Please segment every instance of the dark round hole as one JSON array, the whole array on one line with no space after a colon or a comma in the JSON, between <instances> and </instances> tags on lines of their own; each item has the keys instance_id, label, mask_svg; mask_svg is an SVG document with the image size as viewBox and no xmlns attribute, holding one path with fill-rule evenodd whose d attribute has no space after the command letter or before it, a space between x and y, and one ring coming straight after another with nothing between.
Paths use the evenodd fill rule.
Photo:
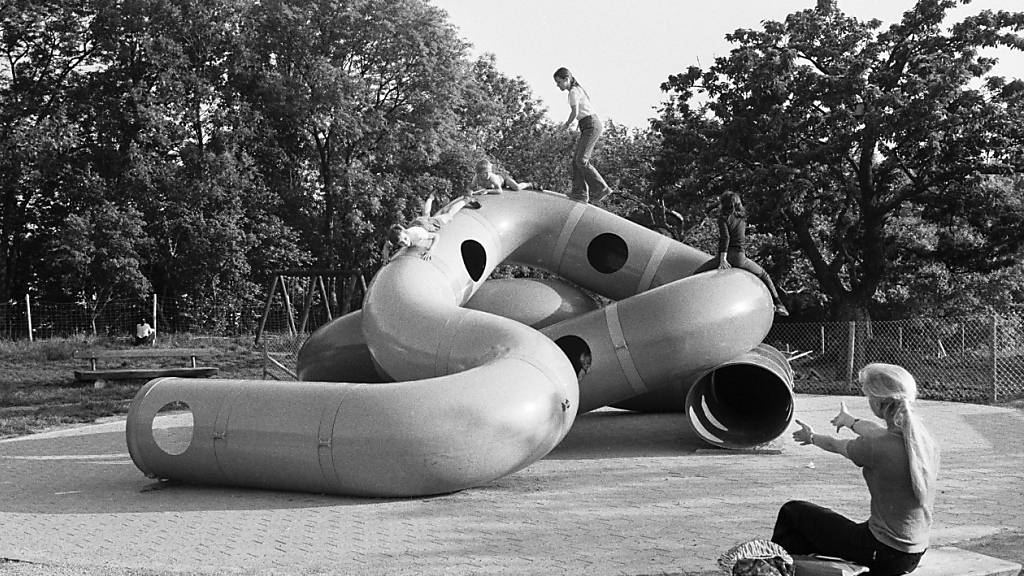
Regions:
<instances>
[{"instance_id":1,"label":"dark round hole","mask_svg":"<svg viewBox=\"0 0 1024 576\"><path fill-rule=\"evenodd\" d=\"M786 384L776 373L759 366L748 364L734 364L714 370L694 383L688 394L687 404L692 411L691 418L698 418L700 425L708 429L722 441L722 445L732 447L749 447L773 440L783 433L789 425L793 407L791 394Z\"/></svg>"},{"instance_id":2,"label":"dark round hole","mask_svg":"<svg viewBox=\"0 0 1024 576\"><path fill-rule=\"evenodd\" d=\"M592 360L591 349L582 338L572 335L568 335L555 340L556 345L562 350L570 361L577 375L578 379L582 378L590 368Z\"/></svg>"},{"instance_id":3,"label":"dark round hole","mask_svg":"<svg viewBox=\"0 0 1024 576\"><path fill-rule=\"evenodd\" d=\"M461 252L464 264L469 275L474 281L479 281L483 274L486 264L486 252L483 246L478 242L474 240L466 240L461 245Z\"/></svg>"},{"instance_id":4,"label":"dark round hole","mask_svg":"<svg viewBox=\"0 0 1024 576\"><path fill-rule=\"evenodd\" d=\"M621 269L625 264L628 258L628 248L625 241L617 235L609 233L603 233L594 238L589 244L587 252L588 260L594 269L602 273L611 274Z\"/></svg>"}]
</instances>

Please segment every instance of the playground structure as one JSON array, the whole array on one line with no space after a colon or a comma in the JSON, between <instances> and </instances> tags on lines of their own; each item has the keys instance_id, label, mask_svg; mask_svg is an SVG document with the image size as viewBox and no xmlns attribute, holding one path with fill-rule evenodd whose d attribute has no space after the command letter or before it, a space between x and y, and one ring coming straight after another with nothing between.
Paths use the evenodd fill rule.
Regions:
<instances>
[{"instance_id":1,"label":"playground structure","mask_svg":"<svg viewBox=\"0 0 1024 576\"><path fill-rule=\"evenodd\" d=\"M754 275L735 269L692 275L711 256L591 205L574 202L557 193L521 191L479 197L480 209L463 209L441 232L429 255L419 248L406 248L378 272L369 285L362 310L342 316L317 330L299 352L296 382L161 378L141 388L129 411L126 434L132 460L146 475L191 482L370 496L413 496L450 492L483 484L527 466L553 449L570 429L577 413L610 405L642 411L685 411L691 428L706 442L726 448L750 448L769 442L785 432L793 415L792 372L784 355L762 342L773 321L773 305L765 287ZM153 432L157 415L168 406L184 405L192 412L194 434L180 450L165 450ZM505 261L547 270L563 280L487 280L494 268ZM596 293L612 302L602 307L588 293Z\"/></svg>"}]
</instances>

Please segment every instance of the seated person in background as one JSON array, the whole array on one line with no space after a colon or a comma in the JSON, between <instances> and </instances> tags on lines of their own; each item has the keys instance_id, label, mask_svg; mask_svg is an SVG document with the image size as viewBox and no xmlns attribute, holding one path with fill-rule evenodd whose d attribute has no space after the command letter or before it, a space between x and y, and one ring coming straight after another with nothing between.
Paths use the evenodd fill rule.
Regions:
<instances>
[{"instance_id":1,"label":"seated person in background","mask_svg":"<svg viewBox=\"0 0 1024 576\"><path fill-rule=\"evenodd\" d=\"M136 333L132 344L138 346L140 345L153 343L155 336L155 331L144 317L136 327Z\"/></svg>"},{"instance_id":2,"label":"seated person in background","mask_svg":"<svg viewBox=\"0 0 1024 576\"><path fill-rule=\"evenodd\" d=\"M430 215L435 197L433 193L423 203L422 214L406 226L395 224L389 229L388 238L395 246L404 247L414 246L425 249L420 257L426 260L430 259L430 251L436 241L438 230L451 221L455 214L464 207L475 209L480 207L479 202L471 199L468 195L458 198L444 207L435 215Z\"/></svg>"},{"instance_id":3,"label":"seated person in background","mask_svg":"<svg viewBox=\"0 0 1024 576\"><path fill-rule=\"evenodd\" d=\"M504 190L511 190L515 191L527 189L534 187L531 182L519 183L506 173L500 172L495 172L493 165L489 160L484 159L477 163L476 168L475 177L472 184L473 189Z\"/></svg>"}]
</instances>

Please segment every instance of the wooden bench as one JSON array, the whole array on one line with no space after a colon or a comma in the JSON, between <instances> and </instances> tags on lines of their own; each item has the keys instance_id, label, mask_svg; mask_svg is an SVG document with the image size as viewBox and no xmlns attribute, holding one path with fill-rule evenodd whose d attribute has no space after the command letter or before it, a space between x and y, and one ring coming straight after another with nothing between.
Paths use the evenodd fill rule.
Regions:
<instances>
[{"instance_id":1,"label":"wooden bench","mask_svg":"<svg viewBox=\"0 0 1024 576\"><path fill-rule=\"evenodd\" d=\"M923 555L920 564L909 576L1016 576L1021 570L1020 564L949 546L931 548ZM839 560L808 556L794 556L794 576L853 576L867 572L867 568L856 564Z\"/></svg>"},{"instance_id":2,"label":"wooden bench","mask_svg":"<svg viewBox=\"0 0 1024 576\"><path fill-rule=\"evenodd\" d=\"M102 349L73 353L75 359L89 359L90 366L88 370L74 370L74 376L77 381L93 381L139 379L150 379L165 376L192 377L201 378L215 375L219 369L215 367L197 366L197 357L213 354L211 349L165 348L139 348L137 349L115 350ZM142 367L120 368L97 368L98 360L108 360L168 358L190 358L190 365L181 367Z\"/></svg>"}]
</instances>

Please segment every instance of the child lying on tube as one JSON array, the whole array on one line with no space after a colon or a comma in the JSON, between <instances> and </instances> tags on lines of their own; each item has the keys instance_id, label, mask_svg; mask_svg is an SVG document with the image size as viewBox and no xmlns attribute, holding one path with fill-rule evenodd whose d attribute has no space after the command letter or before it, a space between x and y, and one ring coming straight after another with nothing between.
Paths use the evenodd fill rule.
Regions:
<instances>
[{"instance_id":1,"label":"child lying on tube","mask_svg":"<svg viewBox=\"0 0 1024 576\"><path fill-rule=\"evenodd\" d=\"M507 173L495 171L492 163L485 159L477 162L475 176L472 186L476 189L485 189L489 193L496 194L503 190L510 190L515 191L533 188L533 184L528 182L520 183L515 180Z\"/></svg>"},{"instance_id":2,"label":"child lying on tube","mask_svg":"<svg viewBox=\"0 0 1024 576\"><path fill-rule=\"evenodd\" d=\"M436 232L449 223L457 212L466 207L475 209L480 207L479 201L471 199L469 195L463 196L453 201L431 216L432 206L435 199L434 194L430 194L423 204L422 215L411 221L407 227L396 223L389 229L388 238L393 245L402 248L411 246L425 249L419 256L425 260L429 260L431 251L437 238Z\"/></svg>"}]
</instances>

